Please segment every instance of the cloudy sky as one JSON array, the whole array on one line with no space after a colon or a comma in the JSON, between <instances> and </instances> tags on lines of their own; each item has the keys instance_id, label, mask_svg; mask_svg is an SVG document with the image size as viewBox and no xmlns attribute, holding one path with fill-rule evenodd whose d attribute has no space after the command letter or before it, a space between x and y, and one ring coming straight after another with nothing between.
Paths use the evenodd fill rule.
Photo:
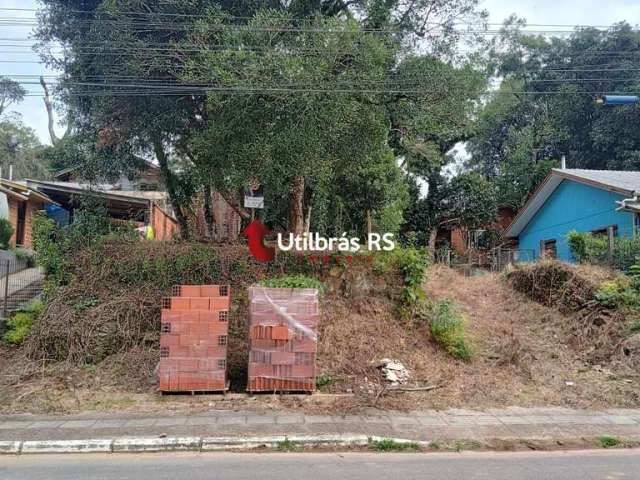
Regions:
<instances>
[{"instance_id":1,"label":"cloudy sky","mask_svg":"<svg viewBox=\"0 0 640 480\"><path fill-rule=\"evenodd\" d=\"M514 13L527 19L529 24L607 25L624 20L634 25L640 24L640 0L485 0L482 6L490 12L490 22L502 22L505 18ZM35 130L42 141L48 143L46 114L41 98L30 97L13 109L21 114L24 122ZM23 60L37 61L35 54L5 54L0 58L0 74L6 75L54 73L46 71L42 65L10 62ZM0 26L0 38L26 38L29 34L31 29ZM38 4L36 0L0 0L0 8L37 8ZM32 16L32 13L8 12L0 12L0 17ZM38 90L38 86L32 86L31 90Z\"/></svg>"}]
</instances>

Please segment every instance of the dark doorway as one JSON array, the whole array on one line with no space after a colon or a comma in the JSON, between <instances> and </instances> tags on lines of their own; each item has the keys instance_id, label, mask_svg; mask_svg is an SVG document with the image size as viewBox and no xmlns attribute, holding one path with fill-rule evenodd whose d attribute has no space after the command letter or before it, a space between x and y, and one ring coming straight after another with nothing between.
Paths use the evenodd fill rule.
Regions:
<instances>
[{"instance_id":1,"label":"dark doorway","mask_svg":"<svg viewBox=\"0 0 640 480\"><path fill-rule=\"evenodd\" d=\"M543 256L543 258L553 259L557 258L557 245L556 240L546 240L543 244L544 251Z\"/></svg>"},{"instance_id":2,"label":"dark doorway","mask_svg":"<svg viewBox=\"0 0 640 480\"><path fill-rule=\"evenodd\" d=\"M16 245L21 247L24 243L25 224L26 218L26 202L20 202L18 205L17 217L16 236Z\"/></svg>"}]
</instances>

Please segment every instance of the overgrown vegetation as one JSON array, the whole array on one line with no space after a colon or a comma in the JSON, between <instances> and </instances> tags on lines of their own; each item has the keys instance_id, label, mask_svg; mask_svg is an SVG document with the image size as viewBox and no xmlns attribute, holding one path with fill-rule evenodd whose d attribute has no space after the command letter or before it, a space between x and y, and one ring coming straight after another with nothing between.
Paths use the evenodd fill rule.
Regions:
<instances>
[{"instance_id":1,"label":"overgrown vegetation","mask_svg":"<svg viewBox=\"0 0 640 480\"><path fill-rule=\"evenodd\" d=\"M547 261L517 267L505 276L513 288L545 306L558 308L569 317L562 327L570 343L580 349L588 350L587 360L594 363L607 362L615 355L620 343L629 333L631 321L637 317L640 304L639 278L616 274L609 270L600 269L607 273L606 279L594 278L590 275L581 273L586 267L578 267L556 261ZM588 267L593 270L598 267Z\"/></svg>"},{"instance_id":2,"label":"overgrown vegetation","mask_svg":"<svg viewBox=\"0 0 640 480\"><path fill-rule=\"evenodd\" d=\"M14 232L13 226L11 225L10 221L4 218L0 218L0 248L5 249L9 248L9 243L12 236Z\"/></svg>"},{"instance_id":3,"label":"overgrown vegetation","mask_svg":"<svg viewBox=\"0 0 640 480\"><path fill-rule=\"evenodd\" d=\"M77 210L72 224L65 226L60 226L52 219L41 213L35 216L32 223L32 232L34 249L37 253L37 261L44 269L47 275L47 293L51 289L69 282L69 273L73 271L73 259L75 254L83 249L97 242L101 242L116 238L127 238L134 239L136 236L132 226L128 224L115 225L110 222L103 207L87 199L83 199L84 208Z\"/></svg>"},{"instance_id":4,"label":"overgrown vegetation","mask_svg":"<svg viewBox=\"0 0 640 480\"><path fill-rule=\"evenodd\" d=\"M467 336L465 328L465 319L463 315L454 304L451 299L443 299L435 303L432 308L430 314L429 323L431 332L435 340L445 348L453 357L468 361L473 355L473 347Z\"/></svg>"},{"instance_id":5,"label":"overgrown vegetation","mask_svg":"<svg viewBox=\"0 0 640 480\"><path fill-rule=\"evenodd\" d=\"M374 270L380 274L385 274L393 268L398 268L402 276L403 284L404 284L401 297L402 305L402 313L406 315L412 315L421 309L426 298L423 287L427 268L429 264L428 256L425 250L412 247L397 248L389 252L381 252L376 255L375 259Z\"/></svg>"},{"instance_id":6,"label":"overgrown vegetation","mask_svg":"<svg viewBox=\"0 0 640 480\"><path fill-rule=\"evenodd\" d=\"M18 345L24 342L31 330L35 318L42 313L44 306L41 301L34 301L11 315L7 321L7 330L3 337L5 341L11 344Z\"/></svg>"},{"instance_id":7,"label":"overgrown vegetation","mask_svg":"<svg viewBox=\"0 0 640 480\"><path fill-rule=\"evenodd\" d=\"M305 275L288 275L284 276L269 278L261 280L258 285L271 288L289 288L316 289L321 292L324 290L324 284L319 279Z\"/></svg>"},{"instance_id":8,"label":"overgrown vegetation","mask_svg":"<svg viewBox=\"0 0 640 480\"><path fill-rule=\"evenodd\" d=\"M607 236L601 235L595 235L589 232L581 232L574 231L567 233L567 239L570 250L574 258L581 263L595 264L609 266L622 271L629 271L633 265L637 263L637 259L640 254L640 238L621 236L614 237L613 252L609 253L608 240Z\"/></svg>"}]
</instances>

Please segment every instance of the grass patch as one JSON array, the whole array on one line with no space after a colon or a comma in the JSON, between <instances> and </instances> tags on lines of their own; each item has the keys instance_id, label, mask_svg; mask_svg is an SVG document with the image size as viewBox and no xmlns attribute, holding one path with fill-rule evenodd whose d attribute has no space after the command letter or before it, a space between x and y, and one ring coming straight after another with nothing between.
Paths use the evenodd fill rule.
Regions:
<instances>
[{"instance_id":1,"label":"grass patch","mask_svg":"<svg viewBox=\"0 0 640 480\"><path fill-rule=\"evenodd\" d=\"M279 442L278 441L276 448L278 451L285 452L295 451L299 449L300 445L288 439L283 440L285 441Z\"/></svg>"},{"instance_id":2,"label":"grass patch","mask_svg":"<svg viewBox=\"0 0 640 480\"><path fill-rule=\"evenodd\" d=\"M258 285L270 288L306 288L317 289L321 292L324 288L324 284L319 279L305 275L289 275L285 276L265 279L258 282Z\"/></svg>"},{"instance_id":3,"label":"grass patch","mask_svg":"<svg viewBox=\"0 0 640 480\"><path fill-rule=\"evenodd\" d=\"M609 436L599 436L601 437L597 437L598 442L601 448L612 448L618 446L622 444L622 441L617 438Z\"/></svg>"},{"instance_id":4,"label":"grass patch","mask_svg":"<svg viewBox=\"0 0 640 480\"><path fill-rule=\"evenodd\" d=\"M416 442L399 442L393 439L387 438L379 440L371 441L370 448L377 451L381 452L400 451L406 451L411 450L415 451L420 449L420 445Z\"/></svg>"},{"instance_id":5,"label":"grass patch","mask_svg":"<svg viewBox=\"0 0 640 480\"><path fill-rule=\"evenodd\" d=\"M3 337L6 342L16 345L22 344L30 332L35 318L41 313L44 307L41 301L35 301L12 315L7 321L7 330Z\"/></svg>"},{"instance_id":6,"label":"grass patch","mask_svg":"<svg viewBox=\"0 0 640 480\"><path fill-rule=\"evenodd\" d=\"M443 299L434 304L429 320L431 333L436 341L440 344L454 357L464 360L470 359L473 355L473 347L466 334L465 327L465 318L450 299Z\"/></svg>"}]
</instances>

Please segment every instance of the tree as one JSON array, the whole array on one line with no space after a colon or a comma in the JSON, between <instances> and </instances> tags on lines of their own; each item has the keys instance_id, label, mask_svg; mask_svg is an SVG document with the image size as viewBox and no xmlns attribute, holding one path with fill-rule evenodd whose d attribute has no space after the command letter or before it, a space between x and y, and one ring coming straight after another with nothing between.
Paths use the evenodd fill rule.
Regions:
<instances>
[{"instance_id":1,"label":"tree","mask_svg":"<svg viewBox=\"0 0 640 480\"><path fill-rule=\"evenodd\" d=\"M40 143L34 131L30 128L25 126L18 117L16 118L7 118L0 120L0 167L4 178L8 178L10 167L13 173L13 179L45 179L49 177L50 173L47 162L40 157L44 147Z\"/></svg>"},{"instance_id":2,"label":"tree","mask_svg":"<svg viewBox=\"0 0 640 480\"><path fill-rule=\"evenodd\" d=\"M26 92L20 84L8 78L0 76L0 116L2 116L10 105L14 103L18 103L22 101Z\"/></svg>"},{"instance_id":3,"label":"tree","mask_svg":"<svg viewBox=\"0 0 640 480\"><path fill-rule=\"evenodd\" d=\"M501 37L496 41L490 54L491 73L502 78L501 89L489 98L479 117L475 136L469 142L468 149L472 156L469 166L496 180L500 205L520 208L530 193L552 167L558 166L560 157L566 156L569 167L599 169L640 169L640 132L635 127L640 119L640 110L632 106L615 109L600 107L594 102L596 94L606 92L636 92L640 84L633 73L637 65L635 57L640 45L640 34L623 22L606 31L590 28L579 29L567 39L532 36L521 33L522 20L509 19Z\"/></svg>"},{"instance_id":4,"label":"tree","mask_svg":"<svg viewBox=\"0 0 640 480\"><path fill-rule=\"evenodd\" d=\"M415 138L441 139L440 150L461 136L437 125L436 116L447 122L447 112L439 97L453 110L458 87L449 92L446 72L457 69L436 59L453 57L454 23L462 18L483 19L476 0L419 0L410 4L393 1L318 1L270 2L266 11L263 3L183 0L150 5L130 0L108 1L46 0L38 34L41 41L61 41L71 54L63 63L44 55L67 74L56 93L74 118L74 131L95 144L94 150L109 150L110 162L142 155L152 157L158 162L183 234L188 235L187 215L192 195L216 188L242 216L247 216L238 200L238 188L255 176L266 185L271 199L268 216L298 233L311 223L327 225L331 209L326 202L347 162L357 163L360 172L378 172L377 193L368 196L367 212L390 220L389 210L398 211L403 194L391 195L389 186L397 183L399 172L389 153L404 155L388 126L393 118L393 129L406 130ZM403 90L404 83L393 78L406 72L423 75L414 88L439 87L429 94L386 95L388 90ZM426 39L431 56L422 63L416 57L406 61L411 42L418 36ZM413 129L410 108L421 109L433 117ZM345 212L351 228L356 228L357 211ZM434 128L436 132L419 132L419 128ZM379 205L380 197L392 206ZM380 175L379 166L390 169ZM349 199L342 206L356 205ZM346 201L351 191L341 193Z\"/></svg>"}]
</instances>

